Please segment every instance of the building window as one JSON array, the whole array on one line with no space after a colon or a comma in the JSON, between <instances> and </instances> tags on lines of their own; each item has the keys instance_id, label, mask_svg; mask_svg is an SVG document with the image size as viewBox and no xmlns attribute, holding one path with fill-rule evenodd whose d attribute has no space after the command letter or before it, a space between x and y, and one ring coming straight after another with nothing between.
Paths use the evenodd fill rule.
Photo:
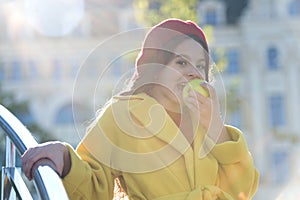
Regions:
<instances>
[{"instance_id":1,"label":"building window","mask_svg":"<svg viewBox=\"0 0 300 200\"><path fill-rule=\"evenodd\" d=\"M226 52L227 61L227 65L226 72L230 74L236 74L240 72L240 56L238 51L236 50L230 50Z\"/></svg>"},{"instance_id":2,"label":"building window","mask_svg":"<svg viewBox=\"0 0 300 200\"><path fill-rule=\"evenodd\" d=\"M30 62L29 60L29 77L35 79L39 78L38 77L38 70L37 66L35 62L31 60Z\"/></svg>"},{"instance_id":3,"label":"building window","mask_svg":"<svg viewBox=\"0 0 300 200\"><path fill-rule=\"evenodd\" d=\"M242 110L239 108L235 110L231 113L230 114L229 123L234 126L238 128L242 128Z\"/></svg>"},{"instance_id":4,"label":"building window","mask_svg":"<svg viewBox=\"0 0 300 200\"><path fill-rule=\"evenodd\" d=\"M288 12L290 16L299 16L300 14L300 1L298 0L292 0L288 6Z\"/></svg>"},{"instance_id":5,"label":"building window","mask_svg":"<svg viewBox=\"0 0 300 200\"><path fill-rule=\"evenodd\" d=\"M16 113L16 116L24 125L29 126L33 124L34 124L35 120L31 112L27 110L26 112L20 113Z\"/></svg>"},{"instance_id":6,"label":"building window","mask_svg":"<svg viewBox=\"0 0 300 200\"><path fill-rule=\"evenodd\" d=\"M79 73L80 67L80 62L75 60L76 59L72 60L71 59L70 66L70 74L71 78L76 78L78 71Z\"/></svg>"},{"instance_id":7,"label":"building window","mask_svg":"<svg viewBox=\"0 0 300 200\"><path fill-rule=\"evenodd\" d=\"M76 123L81 123L88 120L92 118L92 112L84 106L83 106L79 104L73 104L73 105L70 103L60 108L55 117L55 124L64 125Z\"/></svg>"},{"instance_id":8,"label":"building window","mask_svg":"<svg viewBox=\"0 0 300 200\"><path fill-rule=\"evenodd\" d=\"M21 64L20 61L16 60L12 62L12 72L11 76L12 80L19 81L17 80L21 80L22 76Z\"/></svg>"},{"instance_id":9,"label":"building window","mask_svg":"<svg viewBox=\"0 0 300 200\"><path fill-rule=\"evenodd\" d=\"M217 25L217 13L215 9L207 9L205 15L205 24L212 25Z\"/></svg>"},{"instance_id":10,"label":"building window","mask_svg":"<svg viewBox=\"0 0 300 200\"><path fill-rule=\"evenodd\" d=\"M269 114L270 124L272 128L280 127L284 126L286 122L285 121L285 112L284 99L283 97L279 95L277 95L269 97Z\"/></svg>"},{"instance_id":11,"label":"building window","mask_svg":"<svg viewBox=\"0 0 300 200\"><path fill-rule=\"evenodd\" d=\"M0 81L5 80L5 74L4 65L0 60Z\"/></svg>"},{"instance_id":12,"label":"building window","mask_svg":"<svg viewBox=\"0 0 300 200\"><path fill-rule=\"evenodd\" d=\"M69 104L65 106L60 109L57 113L55 119L55 124L69 124L73 123L73 117L72 104Z\"/></svg>"},{"instance_id":13,"label":"building window","mask_svg":"<svg viewBox=\"0 0 300 200\"><path fill-rule=\"evenodd\" d=\"M5 72L3 68L0 68L0 81L3 81L5 78Z\"/></svg>"},{"instance_id":14,"label":"building window","mask_svg":"<svg viewBox=\"0 0 300 200\"><path fill-rule=\"evenodd\" d=\"M80 26L79 24L77 27L76 26L72 32L72 35L76 37L83 37L84 35L82 28L81 24Z\"/></svg>"},{"instance_id":15,"label":"building window","mask_svg":"<svg viewBox=\"0 0 300 200\"><path fill-rule=\"evenodd\" d=\"M61 80L62 76L62 68L61 63L57 60L54 61L53 70L53 78L56 80Z\"/></svg>"},{"instance_id":16,"label":"building window","mask_svg":"<svg viewBox=\"0 0 300 200\"><path fill-rule=\"evenodd\" d=\"M274 47L270 47L267 51L267 63L268 61L267 65L269 70L277 70L279 67L279 54L277 48Z\"/></svg>"},{"instance_id":17,"label":"building window","mask_svg":"<svg viewBox=\"0 0 300 200\"><path fill-rule=\"evenodd\" d=\"M271 159L273 160L271 161L272 165L271 168L272 172L272 176L273 180L275 183L279 183L281 184L288 180L289 176L290 167L289 166L289 155L287 151L280 149L273 151L272 154Z\"/></svg>"},{"instance_id":18,"label":"building window","mask_svg":"<svg viewBox=\"0 0 300 200\"><path fill-rule=\"evenodd\" d=\"M213 63L217 63L217 62L218 56L217 58L216 50L214 49L210 49L210 56Z\"/></svg>"},{"instance_id":19,"label":"building window","mask_svg":"<svg viewBox=\"0 0 300 200\"><path fill-rule=\"evenodd\" d=\"M122 57L117 57L119 58L114 59L110 64L112 74L116 77L120 77L122 74L123 62Z\"/></svg>"},{"instance_id":20,"label":"building window","mask_svg":"<svg viewBox=\"0 0 300 200\"><path fill-rule=\"evenodd\" d=\"M216 65L217 69L223 72L224 71L225 73L228 64L227 59L228 61L227 56L225 50L222 48L218 48L216 49L212 49L210 50L210 54L212 65Z\"/></svg>"}]
</instances>

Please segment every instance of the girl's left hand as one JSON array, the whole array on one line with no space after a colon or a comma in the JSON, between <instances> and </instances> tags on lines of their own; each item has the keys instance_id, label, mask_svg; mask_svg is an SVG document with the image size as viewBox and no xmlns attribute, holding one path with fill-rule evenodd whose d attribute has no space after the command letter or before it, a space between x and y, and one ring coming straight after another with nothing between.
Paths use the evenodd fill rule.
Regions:
<instances>
[{"instance_id":1,"label":"girl's left hand","mask_svg":"<svg viewBox=\"0 0 300 200\"><path fill-rule=\"evenodd\" d=\"M220 114L219 103L215 88L206 82L204 82L200 85L209 91L209 97L206 97L199 93L191 90L187 98L184 99L191 115L194 123L199 123L207 130L207 134L217 143L225 141L230 140L230 138L225 128Z\"/></svg>"}]
</instances>

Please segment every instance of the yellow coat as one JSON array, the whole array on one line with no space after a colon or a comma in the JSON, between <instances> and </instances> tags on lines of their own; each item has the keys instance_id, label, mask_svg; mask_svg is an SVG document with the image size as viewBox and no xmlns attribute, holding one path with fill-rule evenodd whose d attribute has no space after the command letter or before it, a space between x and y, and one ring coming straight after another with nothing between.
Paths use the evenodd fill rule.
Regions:
<instances>
[{"instance_id":1,"label":"yellow coat","mask_svg":"<svg viewBox=\"0 0 300 200\"><path fill-rule=\"evenodd\" d=\"M226 126L232 140L221 144L215 144L204 134L204 130L199 126L197 129L193 144L189 144L179 129L160 104L146 94L141 94L133 96L120 98L106 107L92 126L88 129L87 133L75 151L69 146L72 164L70 172L63 180L64 185L70 198L75 199L107 200L113 198L114 178L119 177L122 185L128 195L129 199L166 200L184 200L239 199L243 200L252 198L257 188L258 182L258 173L254 166L253 161L241 132L234 127Z\"/></svg>"}]
</instances>

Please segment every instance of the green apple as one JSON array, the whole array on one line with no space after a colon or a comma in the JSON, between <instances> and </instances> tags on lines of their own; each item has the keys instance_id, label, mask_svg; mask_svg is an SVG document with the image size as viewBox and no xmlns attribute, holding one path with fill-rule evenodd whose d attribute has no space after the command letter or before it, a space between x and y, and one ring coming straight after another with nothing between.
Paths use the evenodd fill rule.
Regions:
<instances>
[{"instance_id":1,"label":"green apple","mask_svg":"<svg viewBox=\"0 0 300 200\"><path fill-rule=\"evenodd\" d=\"M183 98L186 98L191 90L193 90L203 95L203 96L208 97L209 95L208 91L200 85L202 82L206 82L204 80L200 79L194 79L190 81L185 85L185 87L183 89L183 94L182 92Z\"/></svg>"}]
</instances>

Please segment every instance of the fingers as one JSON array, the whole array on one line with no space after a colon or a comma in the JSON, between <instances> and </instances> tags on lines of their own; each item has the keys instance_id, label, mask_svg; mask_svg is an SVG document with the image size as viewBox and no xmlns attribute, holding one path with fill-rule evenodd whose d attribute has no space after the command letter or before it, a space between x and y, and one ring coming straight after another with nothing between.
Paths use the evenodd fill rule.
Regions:
<instances>
[{"instance_id":1,"label":"fingers","mask_svg":"<svg viewBox=\"0 0 300 200\"><path fill-rule=\"evenodd\" d=\"M200 85L206 89L208 90L209 94L209 98L212 99L216 99L216 97L217 97L215 88L210 84L206 82L202 82Z\"/></svg>"},{"instance_id":2,"label":"fingers","mask_svg":"<svg viewBox=\"0 0 300 200\"><path fill-rule=\"evenodd\" d=\"M41 159L41 157L38 157L36 154L35 148L29 148L22 156L22 168L24 173L29 180L33 179L32 178L32 168L35 162L39 159Z\"/></svg>"},{"instance_id":3,"label":"fingers","mask_svg":"<svg viewBox=\"0 0 300 200\"><path fill-rule=\"evenodd\" d=\"M184 101L186 102L187 106L191 109L196 109L201 111L201 109L206 108L211 105L212 97L210 94L209 97L206 97L200 93L193 90L190 90L188 96L186 97ZM207 90L211 92L209 93L214 93L214 89L211 87L208 89ZM205 88L208 88L208 86L205 86Z\"/></svg>"},{"instance_id":4,"label":"fingers","mask_svg":"<svg viewBox=\"0 0 300 200\"><path fill-rule=\"evenodd\" d=\"M47 142L49 143L40 144L40 145L33 148L29 148L22 156L22 165L23 171L27 178L30 180L32 179L32 173L34 168L38 167L39 164L44 164L46 163L52 168L61 176L63 171L64 165L64 153L67 149L64 144L57 142ZM44 161L48 159L48 162ZM51 165L49 164L50 162L51 160Z\"/></svg>"},{"instance_id":5,"label":"fingers","mask_svg":"<svg viewBox=\"0 0 300 200\"><path fill-rule=\"evenodd\" d=\"M212 118L220 117L219 109L218 100L215 88L211 85L206 82L204 82L200 84L204 88L209 92L209 97L206 97L199 93L192 90L189 93L188 97L183 100L186 102L186 105L194 116L196 116L196 117L206 129L209 127L211 122L213 122Z\"/></svg>"},{"instance_id":6,"label":"fingers","mask_svg":"<svg viewBox=\"0 0 300 200\"><path fill-rule=\"evenodd\" d=\"M31 169L30 175L31 173L31 177L30 181L33 177L33 174L36 169L40 166L48 166L53 169L53 170L57 172L56 166L55 166L54 162L47 158L44 158L40 159L34 163Z\"/></svg>"}]
</instances>

